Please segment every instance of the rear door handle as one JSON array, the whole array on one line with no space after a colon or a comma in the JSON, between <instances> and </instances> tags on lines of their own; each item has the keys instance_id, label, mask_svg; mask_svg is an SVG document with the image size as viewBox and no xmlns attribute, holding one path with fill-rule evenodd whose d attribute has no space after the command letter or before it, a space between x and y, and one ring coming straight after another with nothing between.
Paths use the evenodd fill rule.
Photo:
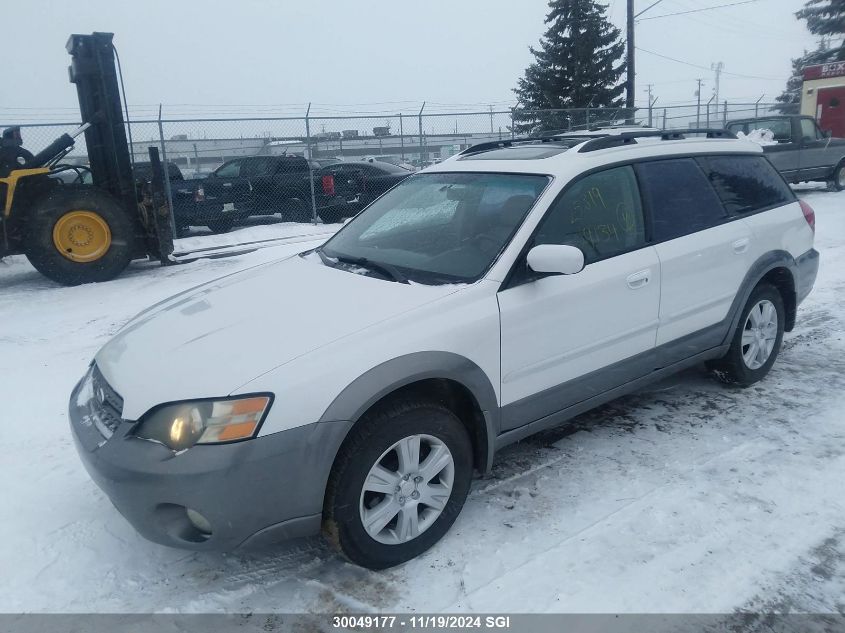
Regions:
<instances>
[{"instance_id":1,"label":"rear door handle","mask_svg":"<svg viewBox=\"0 0 845 633\"><path fill-rule=\"evenodd\" d=\"M233 185L233 183L229 182L221 184L224 187L232 187Z\"/></svg>"},{"instance_id":2,"label":"rear door handle","mask_svg":"<svg viewBox=\"0 0 845 633\"><path fill-rule=\"evenodd\" d=\"M735 253L738 254L743 254L748 250L750 242L750 238L743 238L733 242L732 246Z\"/></svg>"},{"instance_id":3,"label":"rear door handle","mask_svg":"<svg viewBox=\"0 0 845 633\"><path fill-rule=\"evenodd\" d=\"M646 269L633 273L626 278L626 281L629 288L636 289L646 286L650 282L651 270L649 269Z\"/></svg>"}]
</instances>

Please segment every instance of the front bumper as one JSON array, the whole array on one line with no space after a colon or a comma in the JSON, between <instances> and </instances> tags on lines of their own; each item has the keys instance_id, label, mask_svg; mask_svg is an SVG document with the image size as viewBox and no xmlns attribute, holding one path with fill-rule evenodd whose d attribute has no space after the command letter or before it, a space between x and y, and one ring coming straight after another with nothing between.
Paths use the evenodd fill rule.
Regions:
<instances>
[{"instance_id":1,"label":"front bumper","mask_svg":"<svg viewBox=\"0 0 845 633\"><path fill-rule=\"evenodd\" d=\"M126 519L147 539L168 546L200 550L230 550L243 545L259 545L319 533L325 487L335 454L350 425L346 422L316 423L237 443L218 445L198 445L178 454L161 444L136 438L132 433L137 422L120 420L110 425L92 421L89 407L79 404L82 380L71 395L69 415L76 448L88 473ZM211 524L211 535L201 532L188 517L187 508L199 513Z\"/></svg>"}]
</instances>

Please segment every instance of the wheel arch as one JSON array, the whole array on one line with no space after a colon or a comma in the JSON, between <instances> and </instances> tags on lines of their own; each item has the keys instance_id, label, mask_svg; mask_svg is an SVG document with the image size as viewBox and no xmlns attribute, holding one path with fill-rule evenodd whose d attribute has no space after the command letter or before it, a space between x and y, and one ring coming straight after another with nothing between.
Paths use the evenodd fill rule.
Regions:
<instances>
[{"instance_id":1,"label":"wheel arch","mask_svg":"<svg viewBox=\"0 0 845 633\"><path fill-rule=\"evenodd\" d=\"M495 449L495 438L498 432L498 398L489 377L476 363L458 354L439 351L411 353L385 362L369 370L347 386L332 402L321 417L320 422L350 421L351 425L347 428L346 435L358 424L369 410L392 399L407 396L428 397L448 407L466 426L473 444L474 467L482 473L489 472Z\"/></svg>"},{"instance_id":2,"label":"wheel arch","mask_svg":"<svg viewBox=\"0 0 845 633\"><path fill-rule=\"evenodd\" d=\"M786 312L785 331L791 331L795 323L797 308L796 282L797 272L797 265L792 255L784 250L774 250L766 253L757 259L751 267L745 277L731 307L729 325L724 337L723 344L729 344L741 316L742 310L754 289L762 282L770 283L777 288L783 299Z\"/></svg>"}]
</instances>

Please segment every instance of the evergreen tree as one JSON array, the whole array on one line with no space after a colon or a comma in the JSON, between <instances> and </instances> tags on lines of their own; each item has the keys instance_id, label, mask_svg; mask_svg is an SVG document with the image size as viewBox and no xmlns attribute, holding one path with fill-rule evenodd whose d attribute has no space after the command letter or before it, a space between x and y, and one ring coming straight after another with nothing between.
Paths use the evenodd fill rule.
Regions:
<instances>
[{"instance_id":1,"label":"evergreen tree","mask_svg":"<svg viewBox=\"0 0 845 633\"><path fill-rule=\"evenodd\" d=\"M808 0L803 9L797 12L796 16L807 21L807 28L815 35L839 38L845 37L845 0ZM841 39L836 45L831 47L831 59L826 61L840 61L845 60L845 44Z\"/></svg>"},{"instance_id":2,"label":"evergreen tree","mask_svg":"<svg viewBox=\"0 0 845 633\"><path fill-rule=\"evenodd\" d=\"M539 49L529 48L536 59L526 70L515 91L520 104L514 114L515 131L522 133L531 131L559 129L582 126L586 123L586 114L573 115L529 112L534 109L593 108L621 108L624 84L619 83L626 67L623 57L625 49L619 30L610 23L605 15L606 7L595 0L550 0L550 10L545 19L548 28L541 39ZM613 118L626 118L623 110ZM596 122L595 114L590 120Z\"/></svg>"},{"instance_id":3,"label":"evergreen tree","mask_svg":"<svg viewBox=\"0 0 845 633\"><path fill-rule=\"evenodd\" d=\"M820 41L818 48L813 51L807 51L800 57L792 59L792 75L788 80L784 91L775 99L780 105L776 106L779 111L786 114L797 114L800 108L801 92L803 81L803 70L805 66L824 63L837 60L837 49L831 49L824 37Z\"/></svg>"}]
</instances>

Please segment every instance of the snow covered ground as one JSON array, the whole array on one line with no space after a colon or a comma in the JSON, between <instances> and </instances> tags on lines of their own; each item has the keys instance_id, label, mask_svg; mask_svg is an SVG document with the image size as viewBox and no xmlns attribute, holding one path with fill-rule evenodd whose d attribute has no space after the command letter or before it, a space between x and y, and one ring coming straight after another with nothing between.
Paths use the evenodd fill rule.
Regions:
<instances>
[{"instance_id":1,"label":"snow covered ground","mask_svg":"<svg viewBox=\"0 0 845 633\"><path fill-rule=\"evenodd\" d=\"M170 268L138 263L113 282L64 289L44 279L20 257L0 262L0 471L0 612L134 612L167 611L310 612L378 610L536 612L730 612L737 609L845 613L845 195L810 190L801 193L816 209L821 268L815 290L800 310L796 330L786 336L780 359L765 381L747 390L726 389L697 368L578 418L567 428L530 439L499 454L492 476L476 481L464 511L447 537L424 556L395 569L375 573L346 564L316 539L281 545L269 551L227 554L194 553L157 546L139 537L87 476L73 448L66 416L67 395L97 349L136 312L164 297L220 275L301 250L320 241L296 242L230 258L202 260ZM276 225L246 230L273 235L300 236L334 227ZM183 248L203 248L205 238L189 238ZM215 241L237 238L238 231Z\"/></svg>"}]
</instances>

